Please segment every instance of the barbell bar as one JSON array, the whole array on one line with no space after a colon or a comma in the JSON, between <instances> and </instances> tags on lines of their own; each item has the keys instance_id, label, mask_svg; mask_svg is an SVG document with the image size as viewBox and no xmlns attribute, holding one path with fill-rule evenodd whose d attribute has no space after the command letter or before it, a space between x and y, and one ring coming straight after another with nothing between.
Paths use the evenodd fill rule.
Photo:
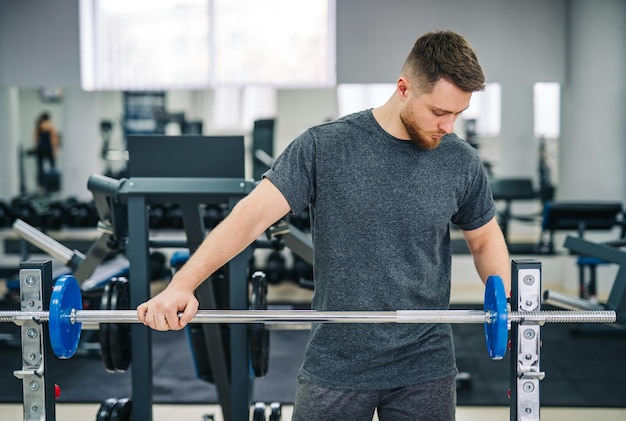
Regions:
<instances>
[{"instance_id":1,"label":"barbell bar","mask_svg":"<svg viewBox=\"0 0 626 421\"><path fill-rule=\"evenodd\" d=\"M327 311L305 310L199 310L189 323L207 323L248 324L252 323L289 324L320 322L325 323L410 323L417 324L426 323L435 324L439 323L464 324L491 323L491 315L481 310L407 310L385 311ZM615 311L596 310L590 311L552 311L518 312L508 312L507 321L512 323L529 322L543 325L545 323L612 323L616 321ZM74 310L68 315L64 316L71 324L124 323L140 323L135 310ZM0 322L18 322L22 320L36 320L44 323L56 317L48 311L0 311Z\"/></svg>"},{"instance_id":2,"label":"barbell bar","mask_svg":"<svg viewBox=\"0 0 626 421\"><path fill-rule=\"evenodd\" d=\"M408 310L384 311L326 311L304 310L199 310L190 323L260 323L287 324L308 322L341 323L484 323L486 342L491 359L500 359L504 357L508 344L509 323L532 323L542 325L546 323L616 323L617 316L615 311L574 311L568 310L521 312L509 312L503 282L499 276L490 276L486 283L484 301L484 310ZM106 323L140 323L135 310L82 310L82 299L79 284L72 275L63 275L55 282L48 311L0 311L0 322L11 322L18 323L30 320L49 323L51 347L58 358L71 358L77 349L83 322L87 324Z\"/></svg>"}]
</instances>

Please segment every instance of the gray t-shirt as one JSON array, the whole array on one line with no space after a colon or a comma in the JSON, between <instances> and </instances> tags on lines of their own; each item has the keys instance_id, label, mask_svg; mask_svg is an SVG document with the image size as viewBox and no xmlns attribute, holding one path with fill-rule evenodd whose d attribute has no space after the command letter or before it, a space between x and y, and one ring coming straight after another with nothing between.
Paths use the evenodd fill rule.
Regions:
<instances>
[{"instance_id":1,"label":"gray t-shirt","mask_svg":"<svg viewBox=\"0 0 626 421\"><path fill-rule=\"evenodd\" d=\"M453 134L445 136L438 148L427 151L390 135L379 126L369 109L309 129L291 143L264 175L282 192L295 214L310 207L312 214L312 237L314 245L314 273L315 291L312 305L315 310L368 311L431 309L447 309L449 305L451 268L450 221L465 230L479 228L494 217L495 208L487 178L476 150ZM451 329L448 324L343 324L322 323L313 325L300 375L322 386L347 389L380 389L400 387L438 379L453 374L456 369Z\"/></svg>"}]
</instances>

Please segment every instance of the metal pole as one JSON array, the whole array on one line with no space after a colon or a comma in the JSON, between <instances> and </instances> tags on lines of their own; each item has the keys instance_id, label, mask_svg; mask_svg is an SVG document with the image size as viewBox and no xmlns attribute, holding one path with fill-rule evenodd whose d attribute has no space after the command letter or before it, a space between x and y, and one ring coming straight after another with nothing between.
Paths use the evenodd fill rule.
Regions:
<instances>
[{"instance_id":1,"label":"metal pole","mask_svg":"<svg viewBox=\"0 0 626 421\"><path fill-rule=\"evenodd\" d=\"M453 323L457 324L472 323L489 323L491 318L489 313L479 310L410 310L388 311L351 311L279 310L199 310L190 323L261 323L284 324L310 322L341 323ZM616 319L616 311L556 311L512 312L508 313L508 320L513 323L523 322L540 324L549 323L614 323ZM139 323L135 310L75 310L70 314L71 323ZM17 322L27 320L49 321L49 312L45 311L24 312L19 311L0 311L0 322Z\"/></svg>"},{"instance_id":2,"label":"metal pole","mask_svg":"<svg viewBox=\"0 0 626 421\"><path fill-rule=\"evenodd\" d=\"M60 260L64 264L68 264L74 256L75 252L33 227L19 219L16 219L13 225L13 229L18 235L56 259Z\"/></svg>"}]
</instances>

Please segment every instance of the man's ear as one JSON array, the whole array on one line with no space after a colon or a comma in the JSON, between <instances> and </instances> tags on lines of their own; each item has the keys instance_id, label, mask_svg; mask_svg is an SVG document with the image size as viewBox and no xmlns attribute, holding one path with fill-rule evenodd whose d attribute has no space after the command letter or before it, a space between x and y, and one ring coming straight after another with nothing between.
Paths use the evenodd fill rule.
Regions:
<instances>
[{"instance_id":1,"label":"man's ear","mask_svg":"<svg viewBox=\"0 0 626 421\"><path fill-rule=\"evenodd\" d=\"M407 94L410 88L409 83L406 78L402 77L399 77L397 81L397 89L402 99L406 99Z\"/></svg>"}]
</instances>

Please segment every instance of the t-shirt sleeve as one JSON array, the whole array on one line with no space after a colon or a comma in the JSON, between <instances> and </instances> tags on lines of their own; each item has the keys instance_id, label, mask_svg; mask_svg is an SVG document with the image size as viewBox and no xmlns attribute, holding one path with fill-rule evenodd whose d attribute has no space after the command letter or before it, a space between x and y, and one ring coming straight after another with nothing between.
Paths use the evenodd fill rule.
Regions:
<instances>
[{"instance_id":1,"label":"t-shirt sleeve","mask_svg":"<svg viewBox=\"0 0 626 421\"><path fill-rule=\"evenodd\" d=\"M315 140L311 130L307 130L293 141L278 157L269 170L264 173L263 177L269 179L278 189L283 195L289 204L292 213L296 214L301 212L308 208L314 197L314 172Z\"/></svg>"},{"instance_id":2,"label":"t-shirt sleeve","mask_svg":"<svg viewBox=\"0 0 626 421\"><path fill-rule=\"evenodd\" d=\"M482 163L478 160L478 164L474 167L474 173L473 182L470 183L458 212L453 217L451 221L463 230L471 230L476 229L484 225L492 219L496 213L496 209L487 175Z\"/></svg>"}]
</instances>

